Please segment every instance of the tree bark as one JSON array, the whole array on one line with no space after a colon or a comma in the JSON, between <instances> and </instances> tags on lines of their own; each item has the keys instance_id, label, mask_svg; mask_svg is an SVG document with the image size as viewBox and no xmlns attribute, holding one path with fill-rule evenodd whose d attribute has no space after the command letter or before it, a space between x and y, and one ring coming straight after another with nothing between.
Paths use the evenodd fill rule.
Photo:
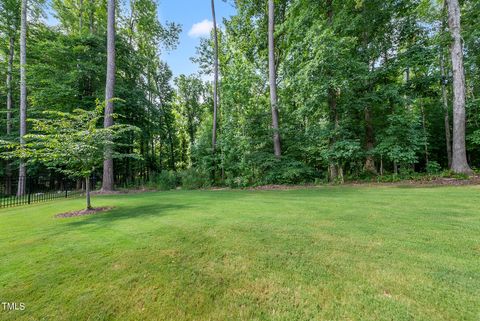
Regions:
<instances>
[{"instance_id":1,"label":"tree bark","mask_svg":"<svg viewBox=\"0 0 480 321\"><path fill-rule=\"evenodd\" d=\"M104 120L104 127L107 128L113 125L113 119L112 115L114 110L114 104L112 100L114 98L115 78L115 4L115 0L108 0L107 35L107 66L106 85L105 96L106 104ZM105 157L103 170L102 191L112 191L114 188L114 174L112 153L113 151L111 146L107 146L105 153Z\"/></svg>"},{"instance_id":2,"label":"tree bark","mask_svg":"<svg viewBox=\"0 0 480 321\"><path fill-rule=\"evenodd\" d=\"M334 87L329 85L328 92L328 102L330 113L330 120L334 125L334 134L330 140L330 146L336 143L337 139L337 133L339 126L339 122L337 108L337 93ZM331 181L335 181L339 176L341 170L341 165L338 165L333 162L331 162L329 166L330 178ZM327 0L327 21L330 28L332 28L333 24L334 13L333 8L333 0ZM326 71L331 78L332 76L331 70Z\"/></svg>"},{"instance_id":3,"label":"tree bark","mask_svg":"<svg viewBox=\"0 0 480 321\"><path fill-rule=\"evenodd\" d=\"M461 28L460 9L458 0L447 0L448 12L448 20L450 32L452 37L451 52L451 56L453 72L453 94L454 98L453 107L453 138L452 165L451 169L456 173L471 174L473 173L467 161L465 136L466 118L465 106L466 102L464 63L463 62L463 46L461 36Z\"/></svg>"},{"instance_id":4,"label":"tree bark","mask_svg":"<svg viewBox=\"0 0 480 321\"><path fill-rule=\"evenodd\" d=\"M450 128L449 111L447 88L446 85L447 81L445 69L445 65L443 53L441 53L440 61L441 77L442 98L444 109L444 122L445 130L446 148L448 163L448 168L451 168L452 164L452 145Z\"/></svg>"},{"instance_id":5,"label":"tree bark","mask_svg":"<svg viewBox=\"0 0 480 321\"><path fill-rule=\"evenodd\" d=\"M91 198L90 191L91 189L90 176L89 176L85 178L85 182L86 198L86 210L90 210L92 209L91 202Z\"/></svg>"},{"instance_id":6,"label":"tree bark","mask_svg":"<svg viewBox=\"0 0 480 321\"><path fill-rule=\"evenodd\" d=\"M13 71L14 49L14 44L15 40L14 36L10 36L9 43L9 51L8 64L6 84L7 88L7 126L6 131L7 135L10 135L12 131L12 75Z\"/></svg>"},{"instance_id":7,"label":"tree bark","mask_svg":"<svg viewBox=\"0 0 480 321\"><path fill-rule=\"evenodd\" d=\"M218 43L218 39L215 8L214 0L211 0L211 5L213 22L214 40L214 85L213 92L214 98L213 96L214 102L213 118L212 139L212 150L213 154L215 154L217 139L217 124L218 102L218 89L219 69L219 65L218 58L219 54Z\"/></svg>"},{"instance_id":8,"label":"tree bark","mask_svg":"<svg viewBox=\"0 0 480 321\"><path fill-rule=\"evenodd\" d=\"M275 13L274 0L269 0L268 5L268 33L269 55L269 74L270 90L270 94L272 117L273 140L274 148L274 153L276 157L281 157L281 139L279 129L278 103L277 92L276 75L275 52L274 32L275 24Z\"/></svg>"},{"instance_id":9,"label":"tree bark","mask_svg":"<svg viewBox=\"0 0 480 321\"><path fill-rule=\"evenodd\" d=\"M22 0L21 5L21 21L20 44L20 143L22 147L26 144L24 138L27 132L27 125L26 121L27 113L27 98L26 75L26 46L27 24L27 0ZM20 196L24 195L26 191L26 166L24 160L20 160L19 173L18 187L17 191L17 195Z\"/></svg>"},{"instance_id":10,"label":"tree bark","mask_svg":"<svg viewBox=\"0 0 480 321\"><path fill-rule=\"evenodd\" d=\"M12 132L12 77L13 71L14 49L14 44L15 40L14 36L10 36L9 43L9 50L8 63L6 84L7 88L7 116L6 114L7 121L6 132L7 136L10 136ZM5 187L5 191L7 195L11 195L12 183L11 185L12 179L12 173L10 161L6 159L5 170L6 178Z\"/></svg>"}]
</instances>

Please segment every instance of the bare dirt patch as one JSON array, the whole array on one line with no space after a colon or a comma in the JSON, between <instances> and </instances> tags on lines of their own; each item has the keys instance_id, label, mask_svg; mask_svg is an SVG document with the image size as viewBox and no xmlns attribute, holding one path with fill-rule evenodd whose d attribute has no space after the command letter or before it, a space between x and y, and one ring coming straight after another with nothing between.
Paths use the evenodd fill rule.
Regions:
<instances>
[{"instance_id":1,"label":"bare dirt patch","mask_svg":"<svg viewBox=\"0 0 480 321\"><path fill-rule=\"evenodd\" d=\"M76 217L80 216L93 215L99 213L108 211L114 208L112 207L101 207L99 208L95 208L88 210L74 211L55 215L56 218L65 218Z\"/></svg>"}]
</instances>

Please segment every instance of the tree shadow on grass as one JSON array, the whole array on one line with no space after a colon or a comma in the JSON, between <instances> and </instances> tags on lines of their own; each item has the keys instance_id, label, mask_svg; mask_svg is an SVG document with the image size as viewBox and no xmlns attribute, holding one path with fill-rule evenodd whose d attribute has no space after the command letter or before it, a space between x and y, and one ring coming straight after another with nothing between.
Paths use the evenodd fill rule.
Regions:
<instances>
[{"instance_id":1,"label":"tree shadow on grass","mask_svg":"<svg viewBox=\"0 0 480 321\"><path fill-rule=\"evenodd\" d=\"M160 204L150 204L152 205L136 206L114 207L112 210L82 217L82 219L65 223L68 227L80 227L88 225L96 225L101 226L124 220L133 219L142 219L155 218L177 214L178 211L190 207L185 205L171 204L164 205ZM68 218L61 220L70 220Z\"/></svg>"}]
</instances>

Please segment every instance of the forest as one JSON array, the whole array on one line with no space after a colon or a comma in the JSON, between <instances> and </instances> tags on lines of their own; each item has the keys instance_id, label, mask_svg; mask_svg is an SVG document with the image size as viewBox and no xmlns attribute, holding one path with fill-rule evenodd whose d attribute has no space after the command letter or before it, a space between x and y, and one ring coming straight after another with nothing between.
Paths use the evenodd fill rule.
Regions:
<instances>
[{"instance_id":1,"label":"forest","mask_svg":"<svg viewBox=\"0 0 480 321\"><path fill-rule=\"evenodd\" d=\"M114 124L134 127L104 146L104 162L88 169L101 180L103 189L112 190L115 184L133 185L138 181L195 188L214 186L244 187L254 185L341 182L348 180L392 180L428 175L470 175L480 164L480 2L472 0L456 1L406 0L320 0L232 1L236 14L216 22L210 36L202 39L192 60L199 66L199 73L175 77L162 56L176 48L183 27L175 22L159 23L158 4L153 0L133 0L126 3L109 0L1 0L0 7L0 79L4 80L0 95L1 115L0 128L4 159L0 171L2 177L37 176L66 170L63 166L25 152L38 132L38 121L61 114L68 115L78 109L92 111L99 105L105 105L104 114L93 126L108 128ZM52 26L46 22L47 11L55 16L59 24ZM49 151L65 164L70 157ZM214 2L204 4L211 7L215 19Z\"/></svg>"}]
</instances>

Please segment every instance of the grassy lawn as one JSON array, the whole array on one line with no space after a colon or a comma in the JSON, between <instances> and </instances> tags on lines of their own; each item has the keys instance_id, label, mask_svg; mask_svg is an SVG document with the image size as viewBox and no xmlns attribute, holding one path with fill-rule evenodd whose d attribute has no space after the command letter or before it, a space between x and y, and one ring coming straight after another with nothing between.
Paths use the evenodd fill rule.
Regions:
<instances>
[{"instance_id":1,"label":"grassy lawn","mask_svg":"<svg viewBox=\"0 0 480 321\"><path fill-rule=\"evenodd\" d=\"M55 219L54 214L82 208L83 199L61 201L0 211L0 302L25 302L25 311L5 312L0 310L0 320L260 320L480 320L480 187L403 188L399 187L325 187L316 189L277 191L180 191L95 197L93 206L116 206L111 212L79 218Z\"/></svg>"}]
</instances>

